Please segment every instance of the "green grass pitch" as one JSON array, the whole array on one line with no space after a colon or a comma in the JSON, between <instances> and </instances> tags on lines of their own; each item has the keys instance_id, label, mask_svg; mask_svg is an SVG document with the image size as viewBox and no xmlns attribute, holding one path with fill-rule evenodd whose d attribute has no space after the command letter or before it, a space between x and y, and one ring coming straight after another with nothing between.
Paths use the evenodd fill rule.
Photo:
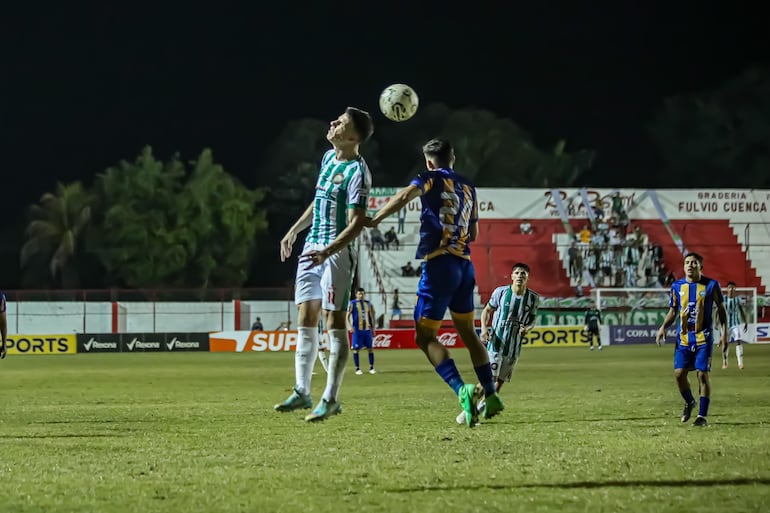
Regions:
<instances>
[{"instance_id":1,"label":"green grass pitch","mask_svg":"<svg viewBox=\"0 0 770 513\"><path fill-rule=\"evenodd\" d=\"M293 354L159 354L10 357L0 363L0 512L422 512L666 512L670 511L727 512L769 511L770 500L770 346L747 346L745 370L738 370L731 350L730 369L722 370L716 353L709 427L701 430L678 422L682 404L672 376L672 348L650 345L590 351L584 348L526 348L512 381L501 392L507 408L500 416L473 429L456 425L457 400L418 351L377 351L377 375L354 375L351 364L342 387L343 414L320 424L305 424L302 413L278 414L271 408L286 397L294 379ZM476 381L464 349L452 351L467 381ZM313 401L319 399L326 378L319 364L313 387Z\"/></svg>"}]
</instances>

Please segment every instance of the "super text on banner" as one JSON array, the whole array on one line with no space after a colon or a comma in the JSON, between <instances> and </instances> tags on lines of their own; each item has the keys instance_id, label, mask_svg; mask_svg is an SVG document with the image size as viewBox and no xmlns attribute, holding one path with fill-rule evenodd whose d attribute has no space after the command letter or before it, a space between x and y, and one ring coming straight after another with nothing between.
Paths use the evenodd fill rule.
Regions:
<instances>
[{"instance_id":1,"label":"super text on banner","mask_svg":"<svg viewBox=\"0 0 770 513\"><path fill-rule=\"evenodd\" d=\"M7 350L9 355L32 355L55 354L72 354L76 353L76 338L74 334L36 334L32 335L24 334L17 334L7 336Z\"/></svg>"}]
</instances>

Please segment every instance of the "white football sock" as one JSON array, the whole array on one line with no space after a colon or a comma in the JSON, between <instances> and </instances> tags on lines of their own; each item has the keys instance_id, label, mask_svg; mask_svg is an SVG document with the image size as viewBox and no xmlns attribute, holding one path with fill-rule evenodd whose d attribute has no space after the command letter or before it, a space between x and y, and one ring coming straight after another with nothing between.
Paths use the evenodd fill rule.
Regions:
<instances>
[{"instance_id":1,"label":"white football sock","mask_svg":"<svg viewBox=\"0 0 770 513\"><path fill-rule=\"evenodd\" d=\"M312 373L318 350L318 327L298 327L298 337L295 355L295 368L296 386L299 392L305 394L310 394L311 387Z\"/></svg>"},{"instance_id":2,"label":"white football sock","mask_svg":"<svg viewBox=\"0 0 770 513\"><path fill-rule=\"evenodd\" d=\"M739 366L744 364L743 363L743 345L737 345L736 348L736 355L738 363Z\"/></svg>"},{"instance_id":3,"label":"white football sock","mask_svg":"<svg viewBox=\"0 0 770 513\"><path fill-rule=\"evenodd\" d=\"M338 391L341 385L347 362L350 350L348 341L347 330L343 329L328 329L329 341L329 358L327 379L327 383L323 398L328 401L337 400Z\"/></svg>"},{"instance_id":4,"label":"white football sock","mask_svg":"<svg viewBox=\"0 0 770 513\"><path fill-rule=\"evenodd\" d=\"M318 358L324 370L324 371L328 373L329 369L328 364L328 355L327 351L321 348L319 348L318 354Z\"/></svg>"}]
</instances>

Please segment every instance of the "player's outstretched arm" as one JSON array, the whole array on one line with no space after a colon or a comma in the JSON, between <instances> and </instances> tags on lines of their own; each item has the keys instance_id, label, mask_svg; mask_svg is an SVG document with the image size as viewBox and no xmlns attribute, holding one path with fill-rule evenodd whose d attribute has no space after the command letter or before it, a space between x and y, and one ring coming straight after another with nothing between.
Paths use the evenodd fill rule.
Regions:
<instances>
[{"instance_id":1,"label":"player's outstretched arm","mask_svg":"<svg viewBox=\"0 0 770 513\"><path fill-rule=\"evenodd\" d=\"M481 316L481 330L480 339L484 342L488 341L489 336L487 328L489 325L489 317L493 314L496 309L487 303L482 311Z\"/></svg>"},{"instance_id":2,"label":"player's outstretched arm","mask_svg":"<svg viewBox=\"0 0 770 513\"><path fill-rule=\"evenodd\" d=\"M322 263L332 255L346 247L355 240L355 239L367 225L366 209L362 207L348 208L348 224L326 248L315 251L311 251L301 255L300 260L309 264L308 268L316 267Z\"/></svg>"},{"instance_id":3,"label":"player's outstretched arm","mask_svg":"<svg viewBox=\"0 0 770 513\"><path fill-rule=\"evenodd\" d=\"M743 307L741 303L737 302L740 316L744 324L744 330L745 332L748 328L748 319L746 315Z\"/></svg>"},{"instance_id":4,"label":"player's outstretched arm","mask_svg":"<svg viewBox=\"0 0 770 513\"><path fill-rule=\"evenodd\" d=\"M368 225L372 227L376 226L383 220L399 211L411 201L416 198L422 195L422 190L417 186L412 184L401 190L381 209L377 213L369 222Z\"/></svg>"},{"instance_id":5,"label":"player's outstretched arm","mask_svg":"<svg viewBox=\"0 0 770 513\"><path fill-rule=\"evenodd\" d=\"M299 218L286 234L280 243L280 254L282 262L286 261L291 255L293 245L299 233L300 233L311 225L314 206L314 202L311 202L310 204Z\"/></svg>"},{"instance_id":6,"label":"player's outstretched arm","mask_svg":"<svg viewBox=\"0 0 770 513\"><path fill-rule=\"evenodd\" d=\"M659 329L657 333L656 342L658 346L662 345L665 341L666 335L666 330L673 322L676 316L676 309L670 308L665 318L663 323Z\"/></svg>"},{"instance_id":7,"label":"player's outstretched arm","mask_svg":"<svg viewBox=\"0 0 770 513\"><path fill-rule=\"evenodd\" d=\"M722 298L721 290L716 289L713 296L717 309L717 316L721 326L720 341L720 345L723 351L726 351L728 347L728 341L727 337L728 329L728 324L727 313Z\"/></svg>"}]
</instances>

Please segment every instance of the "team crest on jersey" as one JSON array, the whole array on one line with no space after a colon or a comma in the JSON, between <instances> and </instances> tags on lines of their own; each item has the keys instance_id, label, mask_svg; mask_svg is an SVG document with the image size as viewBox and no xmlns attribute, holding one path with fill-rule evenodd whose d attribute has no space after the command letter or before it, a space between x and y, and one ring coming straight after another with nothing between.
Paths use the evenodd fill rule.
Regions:
<instances>
[{"instance_id":1,"label":"team crest on jersey","mask_svg":"<svg viewBox=\"0 0 770 513\"><path fill-rule=\"evenodd\" d=\"M344 177L342 173L336 173L332 178L332 183L336 185L338 185L342 183L344 179Z\"/></svg>"}]
</instances>

